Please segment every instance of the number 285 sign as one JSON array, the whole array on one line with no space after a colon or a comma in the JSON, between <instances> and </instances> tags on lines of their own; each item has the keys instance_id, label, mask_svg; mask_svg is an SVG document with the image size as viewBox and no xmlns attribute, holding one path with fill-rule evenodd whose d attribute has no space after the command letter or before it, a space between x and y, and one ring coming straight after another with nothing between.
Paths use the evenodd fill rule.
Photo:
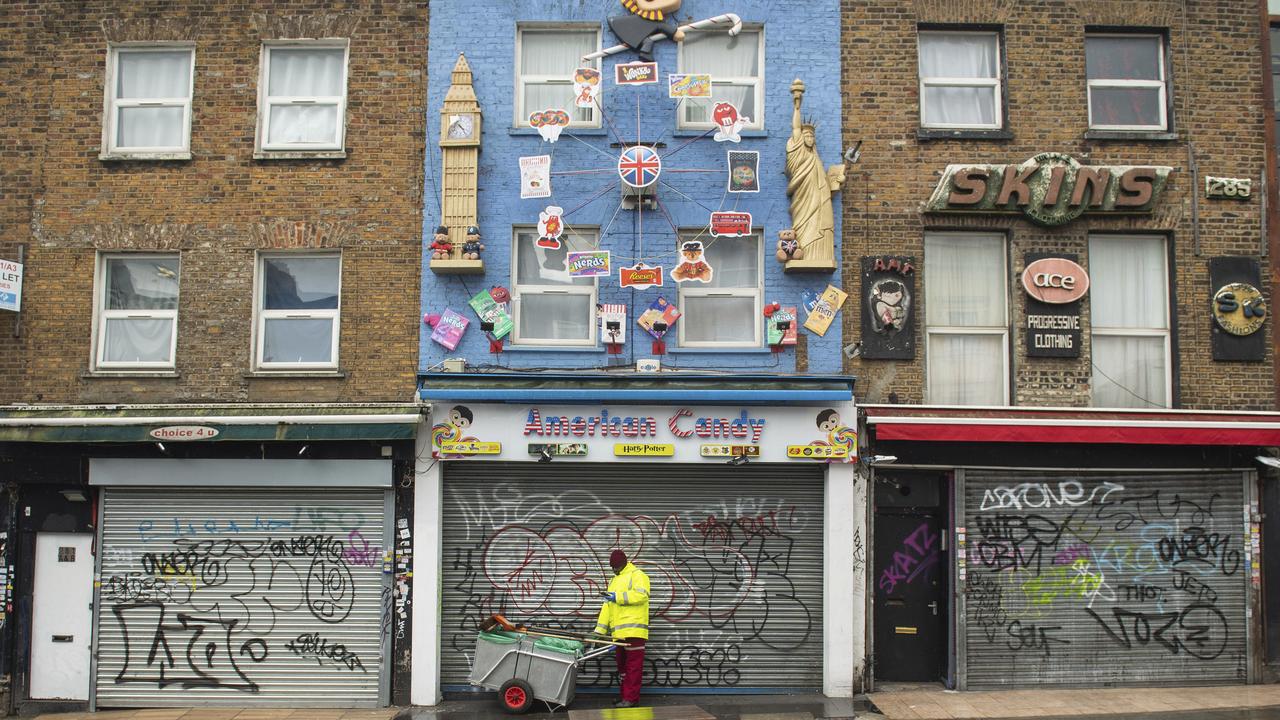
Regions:
<instances>
[{"instance_id":1,"label":"number 285 sign","mask_svg":"<svg viewBox=\"0 0 1280 720\"><path fill-rule=\"evenodd\" d=\"M1210 176L1205 177L1205 193L1208 198L1223 198L1247 200L1251 197L1252 189L1252 180L1247 178L1226 178Z\"/></svg>"}]
</instances>

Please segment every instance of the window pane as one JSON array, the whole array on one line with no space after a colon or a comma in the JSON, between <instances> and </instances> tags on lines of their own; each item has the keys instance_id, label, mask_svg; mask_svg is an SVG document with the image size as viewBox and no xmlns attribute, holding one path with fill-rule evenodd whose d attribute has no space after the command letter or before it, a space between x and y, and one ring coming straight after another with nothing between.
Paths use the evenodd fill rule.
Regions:
<instances>
[{"instance_id":1,"label":"window pane","mask_svg":"<svg viewBox=\"0 0 1280 720\"><path fill-rule=\"evenodd\" d=\"M519 308L520 336L522 341L567 340L587 341L590 336L593 315L590 296L583 294L543 294L522 292L519 297Z\"/></svg>"},{"instance_id":2,"label":"window pane","mask_svg":"<svg viewBox=\"0 0 1280 720\"><path fill-rule=\"evenodd\" d=\"M521 46L520 71L522 75L537 75L563 77L566 81L571 81L574 69L581 66L581 56L595 52L598 45L596 30L575 31L557 30L548 32L525 30L521 32ZM593 60L590 66L596 66Z\"/></svg>"},{"instance_id":3,"label":"window pane","mask_svg":"<svg viewBox=\"0 0 1280 720\"><path fill-rule=\"evenodd\" d=\"M104 350L103 357L105 362L121 363L148 362L171 362L172 335L174 324L173 319L163 318L113 318L107 320L105 324Z\"/></svg>"},{"instance_id":4,"label":"window pane","mask_svg":"<svg viewBox=\"0 0 1280 720\"><path fill-rule=\"evenodd\" d=\"M1093 36L1086 38L1086 66L1088 79L1130 79L1161 80L1161 61L1162 39L1156 36L1138 37L1119 37Z\"/></svg>"},{"instance_id":5,"label":"window pane","mask_svg":"<svg viewBox=\"0 0 1280 720\"><path fill-rule=\"evenodd\" d=\"M334 324L331 318L313 319L276 318L265 320L263 358L263 362L300 363L323 363L332 361L331 356Z\"/></svg>"},{"instance_id":6,"label":"window pane","mask_svg":"<svg viewBox=\"0 0 1280 720\"><path fill-rule=\"evenodd\" d=\"M968 405L1004 405L1004 366L1003 351L1005 335L968 335L930 334L928 349L928 383L929 402L935 404Z\"/></svg>"},{"instance_id":7,"label":"window pane","mask_svg":"<svg viewBox=\"0 0 1280 720\"><path fill-rule=\"evenodd\" d=\"M713 123L712 108L715 102L729 102L739 109L740 115L750 118L753 124L760 122L755 107L755 87L750 85L736 85L729 83L713 82L713 99L686 98L684 102L687 123Z\"/></svg>"},{"instance_id":8,"label":"window pane","mask_svg":"<svg viewBox=\"0 0 1280 720\"><path fill-rule=\"evenodd\" d=\"M925 86L924 91L924 123L934 125L994 125L996 121L995 87Z\"/></svg>"},{"instance_id":9,"label":"window pane","mask_svg":"<svg viewBox=\"0 0 1280 720\"><path fill-rule=\"evenodd\" d=\"M681 45L681 73L708 73L715 77L754 77L759 75L759 31L744 30L734 38L723 32L689 32Z\"/></svg>"},{"instance_id":10,"label":"window pane","mask_svg":"<svg viewBox=\"0 0 1280 720\"><path fill-rule=\"evenodd\" d=\"M270 49L269 67L268 94L272 96L314 97L321 96L342 96L344 50L340 48L327 49L313 48L283 49Z\"/></svg>"},{"instance_id":11,"label":"window pane","mask_svg":"<svg viewBox=\"0 0 1280 720\"><path fill-rule=\"evenodd\" d=\"M556 82L554 83L526 83L524 89L524 102L525 116L520 119L520 125L525 126L529 113L549 109L562 109L570 112L573 121L585 122L590 120L593 112L591 108L577 108L574 104L572 84L568 82Z\"/></svg>"},{"instance_id":12,"label":"window pane","mask_svg":"<svg viewBox=\"0 0 1280 720\"><path fill-rule=\"evenodd\" d=\"M116 143L120 147L181 147L185 145L184 134L184 123L185 109L181 107L121 107L119 111L119 124Z\"/></svg>"},{"instance_id":13,"label":"window pane","mask_svg":"<svg viewBox=\"0 0 1280 720\"><path fill-rule=\"evenodd\" d=\"M1092 404L1097 407L1167 407L1165 337L1134 337L1094 335L1092 339Z\"/></svg>"},{"instance_id":14,"label":"window pane","mask_svg":"<svg viewBox=\"0 0 1280 720\"><path fill-rule=\"evenodd\" d=\"M1120 328L1167 329L1168 292L1164 238L1158 237L1095 237L1089 239L1090 310L1092 326L1096 328Z\"/></svg>"},{"instance_id":15,"label":"window pane","mask_svg":"<svg viewBox=\"0 0 1280 720\"><path fill-rule=\"evenodd\" d=\"M189 94L192 52L185 50L169 52L118 52L117 99L129 99L188 98Z\"/></svg>"},{"instance_id":16,"label":"window pane","mask_svg":"<svg viewBox=\"0 0 1280 720\"><path fill-rule=\"evenodd\" d=\"M336 141L338 107L331 105L272 105L271 110L268 144L305 143L331 143Z\"/></svg>"},{"instance_id":17,"label":"window pane","mask_svg":"<svg viewBox=\"0 0 1280 720\"><path fill-rule=\"evenodd\" d=\"M919 71L922 78L937 77L960 78L996 78L998 69L998 44L996 35L983 35L952 33L922 33L919 37L920 44Z\"/></svg>"},{"instance_id":18,"label":"window pane","mask_svg":"<svg viewBox=\"0 0 1280 720\"><path fill-rule=\"evenodd\" d=\"M594 285L594 279L589 277L581 278L570 278L567 270L566 259L568 251L580 251L589 250L588 239L582 236L562 236L561 247L557 249L543 248L536 245L536 234L523 232L518 234L516 281L516 285L572 285L589 287Z\"/></svg>"},{"instance_id":19,"label":"window pane","mask_svg":"<svg viewBox=\"0 0 1280 720\"><path fill-rule=\"evenodd\" d=\"M177 258L111 258L106 261L106 308L112 310L149 310L177 308L179 285L179 262Z\"/></svg>"},{"instance_id":20,"label":"window pane","mask_svg":"<svg viewBox=\"0 0 1280 720\"><path fill-rule=\"evenodd\" d=\"M1004 327L1007 323L1005 305L1008 282L1004 275L1004 238L1000 236L974 235L932 235L925 238L926 310L928 326L973 326Z\"/></svg>"},{"instance_id":21,"label":"window pane","mask_svg":"<svg viewBox=\"0 0 1280 720\"><path fill-rule=\"evenodd\" d=\"M279 257L264 259L264 308L269 310L316 309L337 309L339 288L339 257L324 257L285 258Z\"/></svg>"},{"instance_id":22,"label":"window pane","mask_svg":"<svg viewBox=\"0 0 1280 720\"><path fill-rule=\"evenodd\" d=\"M1090 87L1090 125L1148 126L1163 127L1160 89L1155 87Z\"/></svg>"},{"instance_id":23,"label":"window pane","mask_svg":"<svg viewBox=\"0 0 1280 720\"><path fill-rule=\"evenodd\" d=\"M759 312L756 308L754 299L747 297L710 297L685 295L683 299L682 316L679 321L684 324L683 339L686 344L712 342L753 343L756 339L755 335Z\"/></svg>"},{"instance_id":24,"label":"window pane","mask_svg":"<svg viewBox=\"0 0 1280 720\"><path fill-rule=\"evenodd\" d=\"M694 283L689 287L740 288L748 288L753 290L759 287L761 254L758 235L736 238L723 237L718 239L704 234L700 239L704 246L704 259L713 269L713 278L711 283ZM690 235L683 239L691 240L695 237ZM680 256L677 262L682 261L684 256Z\"/></svg>"}]
</instances>

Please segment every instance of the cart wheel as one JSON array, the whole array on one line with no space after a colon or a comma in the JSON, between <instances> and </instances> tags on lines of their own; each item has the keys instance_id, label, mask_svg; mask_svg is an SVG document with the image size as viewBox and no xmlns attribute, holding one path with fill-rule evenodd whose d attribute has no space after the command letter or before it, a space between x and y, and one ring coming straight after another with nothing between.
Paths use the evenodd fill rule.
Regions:
<instances>
[{"instance_id":1,"label":"cart wheel","mask_svg":"<svg viewBox=\"0 0 1280 720\"><path fill-rule=\"evenodd\" d=\"M534 699L531 688L528 683L521 679L512 679L505 682L499 690L499 699L504 710L511 714L521 714L527 712L532 706Z\"/></svg>"}]
</instances>

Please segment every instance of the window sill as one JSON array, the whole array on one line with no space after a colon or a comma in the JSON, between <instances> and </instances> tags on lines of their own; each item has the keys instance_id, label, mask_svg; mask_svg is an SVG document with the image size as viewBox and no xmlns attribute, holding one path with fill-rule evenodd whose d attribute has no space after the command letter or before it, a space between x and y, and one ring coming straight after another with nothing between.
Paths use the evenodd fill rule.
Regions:
<instances>
[{"instance_id":1,"label":"window sill","mask_svg":"<svg viewBox=\"0 0 1280 720\"><path fill-rule=\"evenodd\" d=\"M192 159L192 155L188 150L179 152L101 152L98 159L105 162L136 161L180 161Z\"/></svg>"},{"instance_id":2,"label":"window sill","mask_svg":"<svg viewBox=\"0 0 1280 720\"><path fill-rule=\"evenodd\" d=\"M922 141L952 139L979 140L1011 140L1015 138L1013 132L1005 128L997 129L970 129L924 128L917 128L917 139Z\"/></svg>"},{"instance_id":3,"label":"window sill","mask_svg":"<svg viewBox=\"0 0 1280 720\"><path fill-rule=\"evenodd\" d=\"M120 378L143 379L175 379L181 377L180 373L174 370L158 370L140 369L136 370L116 369L109 370L86 370L80 373L80 379L101 379Z\"/></svg>"},{"instance_id":4,"label":"window sill","mask_svg":"<svg viewBox=\"0 0 1280 720\"><path fill-rule=\"evenodd\" d=\"M604 126L596 127L578 127L570 126L562 129L562 134L567 134L583 136L604 136L608 134L607 130ZM521 127L511 127L506 130L510 136L539 136L539 131L531 127L523 126Z\"/></svg>"},{"instance_id":5,"label":"window sill","mask_svg":"<svg viewBox=\"0 0 1280 720\"><path fill-rule=\"evenodd\" d=\"M767 347L749 347L735 346L733 347L722 347L718 348L710 347L693 347L689 348L679 347L669 347L666 354L769 354L773 351Z\"/></svg>"},{"instance_id":6,"label":"window sill","mask_svg":"<svg viewBox=\"0 0 1280 720\"><path fill-rule=\"evenodd\" d=\"M1146 141L1175 141L1179 139L1177 132L1155 131L1111 130L1087 130L1084 135L1085 140L1113 140Z\"/></svg>"},{"instance_id":7,"label":"window sill","mask_svg":"<svg viewBox=\"0 0 1280 720\"><path fill-rule=\"evenodd\" d=\"M247 379L310 378L319 378L342 379L346 377L347 373L341 370L261 370L245 372L242 376Z\"/></svg>"},{"instance_id":8,"label":"window sill","mask_svg":"<svg viewBox=\"0 0 1280 720\"><path fill-rule=\"evenodd\" d=\"M584 345L562 346L534 345L520 345L508 344L504 342L503 353L579 353L602 354L606 352L606 348L599 345L588 346Z\"/></svg>"},{"instance_id":9,"label":"window sill","mask_svg":"<svg viewBox=\"0 0 1280 720\"><path fill-rule=\"evenodd\" d=\"M305 160L328 159L344 159L348 156L345 150L255 150L252 157L256 160L289 160L300 159Z\"/></svg>"},{"instance_id":10,"label":"window sill","mask_svg":"<svg viewBox=\"0 0 1280 720\"><path fill-rule=\"evenodd\" d=\"M714 133L715 127L708 127L706 128L677 128L673 133L673 137L698 137L704 135L711 137ZM769 137L769 133L767 129L743 129L739 131L739 136L744 139L759 138L765 138Z\"/></svg>"}]
</instances>

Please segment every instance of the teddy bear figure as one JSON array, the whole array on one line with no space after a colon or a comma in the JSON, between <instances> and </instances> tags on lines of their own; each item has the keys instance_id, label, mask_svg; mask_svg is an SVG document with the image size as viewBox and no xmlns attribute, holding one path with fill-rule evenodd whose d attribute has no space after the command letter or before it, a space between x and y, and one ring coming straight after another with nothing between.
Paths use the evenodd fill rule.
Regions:
<instances>
[{"instance_id":1,"label":"teddy bear figure","mask_svg":"<svg viewBox=\"0 0 1280 720\"><path fill-rule=\"evenodd\" d=\"M472 225L467 228L465 241L463 245L462 254L463 259L474 260L478 260L485 248L481 241L480 231L478 226Z\"/></svg>"},{"instance_id":2,"label":"teddy bear figure","mask_svg":"<svg viewBox=\"0 0 1280 720\"><path fill-rule=\"evenodd\" d=\"M779 231L776 255L777 260L784 263L793 260L802 260L804 257L804 249L799 245L796 233L794 229L788 228Z\"/></svg>"},{"instance_id":3,"label":"teddy bear figure","mask_svg":"<svg viewBox=\"0 0 1280 720\"><path fill-rule=\"evenodd\" d=\"M436 260L452 259L453 245L449 237L449 229L445 226L441 225L436 228L433 241L428 247L432 252L431 259Z\"/></svg>"}]
</instances>

